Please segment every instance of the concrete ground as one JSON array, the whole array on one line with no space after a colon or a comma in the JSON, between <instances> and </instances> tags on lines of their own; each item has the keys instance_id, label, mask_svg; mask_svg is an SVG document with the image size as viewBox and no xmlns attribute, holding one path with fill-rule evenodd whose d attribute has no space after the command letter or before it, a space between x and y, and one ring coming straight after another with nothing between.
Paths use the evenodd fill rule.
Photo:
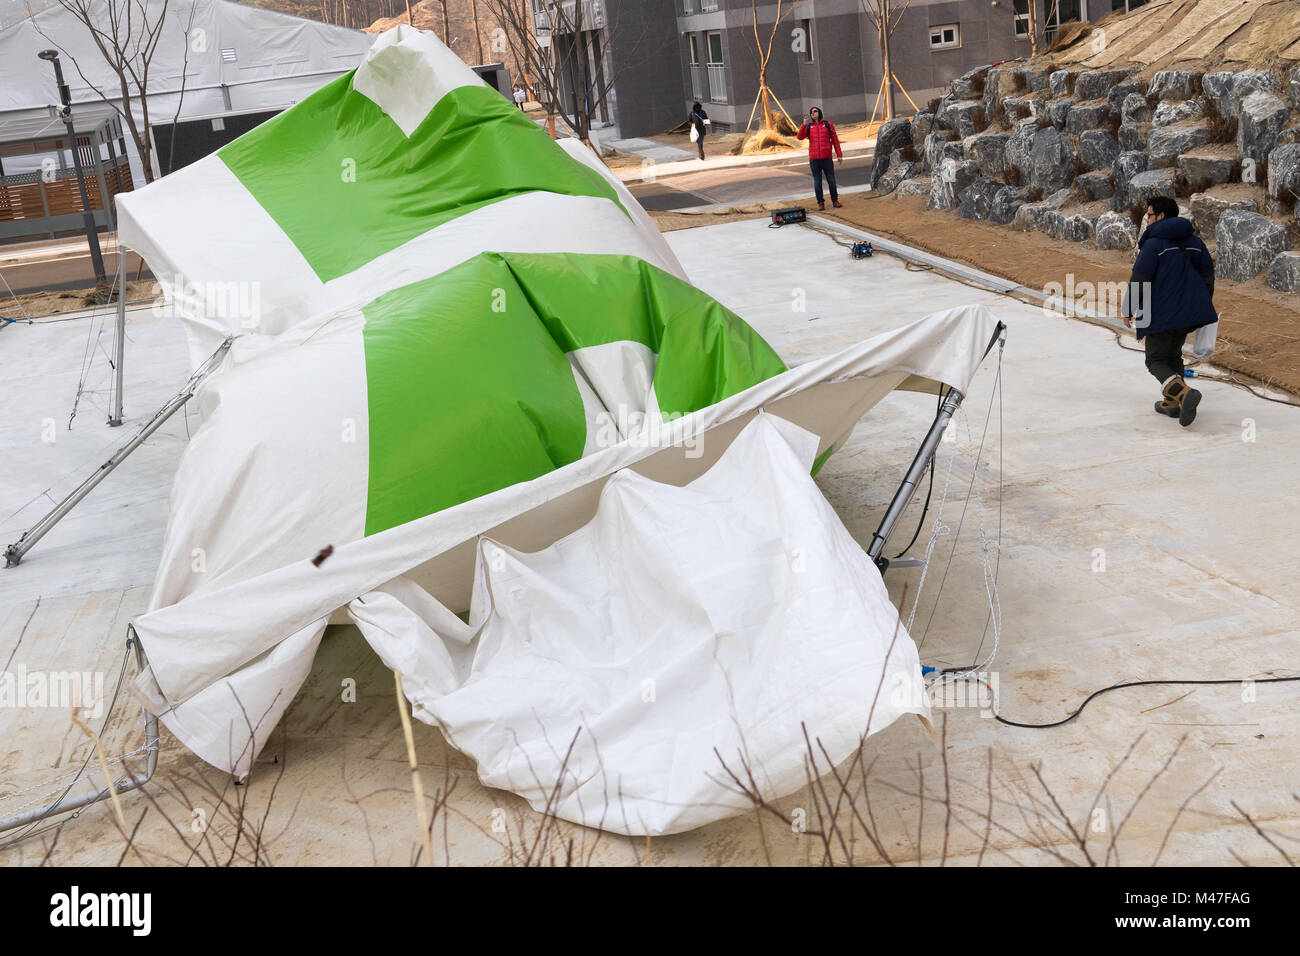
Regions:
<instances>
[{"instance_id":1,"label":"concrete ground","mask_svg":"<svg viewBox=\"0 0 1300 956\"><path fill-rule=\"evenodd\" d=\"M1016 729L991 720L978 700L949 694L935 712L946 749L908 719L869 739L862 761L768 808L675 837L635 841L547 823L512 796L480 786L469 763L427 726L414 725L424 787L436 805L432 841L436 863L565 862L684 864L815 864L823 861L959 863L1267 864L1299 852L1297 685L1241 682L1298 673L1300 499L1292 480L1300 454L1299 411L1208 382L1198 421L1187 430L1151 411L1157 389L1137 354L1120 349L1113 334L879 255L857 262L832 240L809 229L747 221L674 232L667 237L695 282L750 321L794 365L946 307L983 302L1010 326L998 394L996 353L985 360L950 441L941 444L932 506L911 555L923 556L936 523L940 530L911 631L929 665L968 665L994 650L981 539L994 563L1001 630L996 656L984 670L1003 716L1026 723L1058 721L1097 689L1125 680L1229 679L1219 686L1146 686L1104 694L1071 723L1055 729ZM279 864L408 864L419 845L392 679L352 629L328 634L307 685L277 732L249 786L236 788L165 737L155 784L121 800L129 827L145 814L127 863L268 858ZM166 509L166 484L184 433L173 428L132 470L115 475L17 569L0 572L0 660L9 668L105 669L115 679L126 621L145 604ZM64 425L92 327L80 320L0 331L0 369L25 387L7 389L0 477L6 515L50 484L95 443L119 438L86 411L57 450L35 446L45 417ZM854 536L865 545L934 411L934 397L898 393L873 410L819 474L820 485ZM80 766L88 750L64 709L0 708L0 794ZM134 421L184 380L176 328L143 312L133 315L126 395ZM100 803L64 827L0 853L4 863L111 864L124 855L109 807ZM894 600L917 598L921 568L897 568L885 575ZM138 743L134 702L126 702L110 752ZM905 515L886 553L897 554L919 523L923 491ZM340 707L340 686L356 681L356 701ZM32 504L3 527L9 532L40 510ZM840 811L835 828L821 818L828 803ZM232 847L235 817L243 817L245 837Z\"/></svg>"}]
</instances>

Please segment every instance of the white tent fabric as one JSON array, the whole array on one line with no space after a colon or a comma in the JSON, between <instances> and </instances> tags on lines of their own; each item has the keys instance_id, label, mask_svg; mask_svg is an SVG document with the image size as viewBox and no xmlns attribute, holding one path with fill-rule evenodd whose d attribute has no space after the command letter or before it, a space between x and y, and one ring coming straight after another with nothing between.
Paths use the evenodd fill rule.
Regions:
<instances>
[{"instance_id":1,"label":"white tent fabric","mask_svg":"<svg viewBox=\"0 0 1300 956\"><path fill-rule=\"evenodd\" d=\"M238 111L287 107L359 64L375 38L370 34L221 0L170 0L150 68L148 101L151 121L172 120L180 103L182 119ZM59 48L79 130L90 127L114 112L96 90L114 98L119 80L105 62L86 26L62 6L54 5L0 29L0 140L62 130L62 124L50 107L59 101L52 68L36 58L39 50ZM143 172L133 144L128 142L134 182L143 185ZM139 0L153 19L164 6L159 0ZM5 160L6 173L25 171L15 159ZM138 99L131 104L138 121L142 116Z\"/></svg>"},{"instance_id":2,"label":"white tent fabric","mask_svg":"<svg viewBox=\"0 0 1300 956\"><path fill-rule=\"evenodd\" d=\"M476 760L483 783L523 795L534 807L573 821L626 834L674 834L741 811L751 804L726 776L754 777L766 798L782 797L805 784L805 731L818 748L815 759L838 763L850 757L863 738L909 712L929 720L929 706L919 689L919 659L873 563L841 523L810 477L819 438L771 414L753 419L711 469L682 488L623 469L606 482L593 521L541 551L528 553L480 538L472 605L465 625L404 577L351 602L349 613L388 666L401 673L416 716L440 726L450 743Z\"/></svg>"},{"instance_id":3,"label":"white tent fabric","mask_svg":"<svg viewBox=\"0 0 1300 956\"><path fill-rule=\"evenodd\" d=\"M326 623L348 621L348 608L363 621L368 611L353 601L372 592L417 587L430 596L407 624L453 639L464 630L455 614L470 610L480 537L522 553L547 548L593 519L606 481L624 469L672 485L686 485L718 461L742 428L763 410L817 436L817 454L841 443L866 412L895 389L932 390L938 382L965 391L1000 326L988 308L971 306L941 312L828 357L796 367L704 409L596 452L547 474L338 547L318 566L305 560L254 570L226 585L217 582L133 622L150 664L135 684L151 708L186 746L210 763L243 775L306 677ZM253 538L266 532L261 513L228 509L194 518L183 501L174 503L173 522L184 526L223 527L223 532ZM266 391L245 396L251 407L272 407L283 395L275 380L240 384ZM416 688L429 678L417 659L394 654L392 662ZM271 443L251 440L251 445L272 453ZM435 603L446 610L432 617L426 608ZM219 391L203 399L222 405ZM222 388L220 374L209 386Z\"/></svg>"}]
</instances>

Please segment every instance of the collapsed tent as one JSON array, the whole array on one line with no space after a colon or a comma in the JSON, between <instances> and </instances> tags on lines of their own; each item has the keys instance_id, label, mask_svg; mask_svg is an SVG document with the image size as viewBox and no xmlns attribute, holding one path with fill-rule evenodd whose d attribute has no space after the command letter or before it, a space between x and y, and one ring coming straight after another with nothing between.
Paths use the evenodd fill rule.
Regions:
<instances>
[{"instance_id":1,"label":"collapsed tent","mask_svg":"<svg viewBox=\"0 0 1300 956\"><path fill-rule=\"evenodd\" d=\"M307 675L327 624L352 621L401 680L415 712L478 762L481 777L575 821L629 833L674 833L741 809L714 752L741 757L769 798L803 785L802 724L838 759L905 712L927 717L916 653L870 560L844 529L809 476L866 412L894 389L965 391L1000 326L982 306L950 310L791 370L744 321L692 286L652 222L596 157L575 141L558 146L429 35L401 26L380 37L360 68L212 156L119 201L123 242L143 253L185 319L196 366L231 335L230 354L197 394L201 421L177 473L164 551L149 612L133 623L149 663L135 686L174 734L207 762L244 775Z\"/></svg>"}]
</instances>

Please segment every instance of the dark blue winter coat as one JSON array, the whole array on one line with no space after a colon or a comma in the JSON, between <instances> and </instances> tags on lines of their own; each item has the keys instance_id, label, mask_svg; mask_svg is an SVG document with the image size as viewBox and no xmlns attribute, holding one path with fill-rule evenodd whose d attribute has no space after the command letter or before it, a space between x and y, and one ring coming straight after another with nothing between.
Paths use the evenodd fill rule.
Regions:
<instances>
[{"instance_id":1,"label":"dark blue winter coat","mask_svg":"<svg viewBox=\"0 0 1300 956\"><path fill-rule=\"evenodd\" d=\"M1139 340L1148 334L1175 331L1189 331L1216 322L1218 317L1212 302L1214 275L1213 261L1203 241L1195 235L1192 223L1185 218L1176 217L1157 221L1147 228L1138 241L1139 253L1132 271L1130 291L1137 293L1135 298L1125 297L1124 316L1137 316L1134 328ZM1135 289L1131 283L1138 283L1141 288ZM1145 283L1150 283L1148 297Z\"/></svg>"}]
</instances>

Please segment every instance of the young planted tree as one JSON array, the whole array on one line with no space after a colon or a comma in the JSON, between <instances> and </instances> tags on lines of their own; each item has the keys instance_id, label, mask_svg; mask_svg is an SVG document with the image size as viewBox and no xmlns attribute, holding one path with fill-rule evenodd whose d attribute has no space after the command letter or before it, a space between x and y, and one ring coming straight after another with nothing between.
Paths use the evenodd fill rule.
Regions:
<instances>
[{"instance_id":1,"label":"young planted tree","mask_svg":"<svg viewBox=\"0 0 1300 956\"><path fill-rule=\"evenodd\" d=\"M895 119L894 94L894 87L897 82L892 70L889 41L910 5L911 0L903 0L895 9L895 0L860 0L863 10L876 28L880 47L882 62L882 85L877 97L877 104L883 96L884 101L885 121Z\"/></svg>"},{"instance_id":2,"label":"young planted tree","mask_svg":"<svg viewBox=\"0 0 1300 956\"><path fill-rule=\"evenodd\" d=\"M775 101L784 115L785 111L768 86L767 73L773 50L774 42L786 11L783 0L777 0L774 20L765 44L760 37L757 0L751 0L751 10L754 50L757 63L759 84L755 101L746 130L752 126L755 115L761 113L761 130L776 130L776 124L771 102ZM786 114L787 121L796 126L788 115Z\"/></svg>"}]
</instances>

